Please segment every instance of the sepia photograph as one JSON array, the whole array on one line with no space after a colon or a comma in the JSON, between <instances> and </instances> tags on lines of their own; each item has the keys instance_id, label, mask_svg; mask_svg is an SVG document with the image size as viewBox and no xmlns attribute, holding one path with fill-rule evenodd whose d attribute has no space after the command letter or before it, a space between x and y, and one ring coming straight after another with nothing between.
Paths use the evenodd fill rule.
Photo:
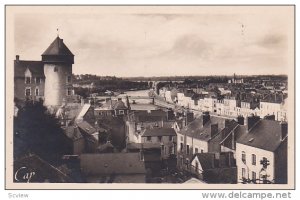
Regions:
<instances>
[{"instance_id":1,"label":"sepia photograph","mask_svg":"<svg viewBox=\"0 0 300 200\"><path fill-rule=\"evenodd\" d=\"M5 76L6 80L5 185L7 189L230 189L295 189L295 183L295 7L291 5L246 5L216 5L212 6L196 5L156 5L113 6L89 5L74 6L5 5Z\"/></svg>"}]
</instances>

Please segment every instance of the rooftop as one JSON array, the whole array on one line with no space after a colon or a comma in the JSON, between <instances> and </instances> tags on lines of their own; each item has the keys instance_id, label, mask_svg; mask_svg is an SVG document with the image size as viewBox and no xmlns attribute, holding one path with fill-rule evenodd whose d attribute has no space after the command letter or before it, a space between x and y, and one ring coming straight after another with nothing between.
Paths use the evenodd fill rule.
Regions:
<instances>
[{"instance_id":1,"label":"rooftop","mask_svg":"<svg viewBox=\"0 0 300 200\"><path fill-rule=\"evenodd\" d=\"M177 135L174 129L175 128L166 128L162 127L164 128L157 128L145 129L144 133L143 133L142 137L153 136L175 136Z\"/></svg>"},{"instance_id":2,"label":"rooftop","mask_svg":"<svg viewBox=\"0 0 300 200\"><path fill-rule=\"evenodd\" d=\"M103 154L82 154L80 157L80 165L84 174L87 175L91 175L112 174L145 174L146 172L145 166L143 161L140 160L140 153L107 153Z\"/></svg>"},{"instance_id":3,"label":"rooftop","mask_svg":"<svg viewBox=\"0 0 300 200\"><path fill-rule=\"evenodd\" d=\"M246 129L241 129L241 136L237 139L237 143L238 143L262 149L273 152L277 149L282 142L281 137L282 137L281 132L281 126L280 122L272 120L263 119L262 118L248 133Z\"/></svg>"}]
</instances>

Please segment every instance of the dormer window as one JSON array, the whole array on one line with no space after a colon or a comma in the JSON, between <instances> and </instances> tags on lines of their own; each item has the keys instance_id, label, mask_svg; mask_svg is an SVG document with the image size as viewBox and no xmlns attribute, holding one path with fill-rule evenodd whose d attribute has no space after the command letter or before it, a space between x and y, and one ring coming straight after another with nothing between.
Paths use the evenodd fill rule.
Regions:
<instances>
[{"instance_id":1,"label":"dormer window","mask_svg":"<svg viewBox=\"0 0 300 200\"><path fill-rule=\"evenodd\" d=\"M25 82L26 84L30 84L31 82L31 77L25 77Z\"/></svg>"},{"instance_id":2,"label":"dormer window","mask_svg":"<svg viewBox=\"0 0 300 200\"><path fill-rule=\"evenodd\" d=\"M41 82L41 78L40 77L36 77L35 80L36 84L40 84Z\"/></svg>"}]
</instances>

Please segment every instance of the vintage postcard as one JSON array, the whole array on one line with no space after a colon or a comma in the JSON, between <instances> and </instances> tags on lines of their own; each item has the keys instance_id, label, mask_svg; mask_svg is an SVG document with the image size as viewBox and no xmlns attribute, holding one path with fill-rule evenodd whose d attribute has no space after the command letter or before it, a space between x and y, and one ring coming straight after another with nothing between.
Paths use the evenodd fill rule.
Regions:
<instances>
[{"instance_id":1,"label":"vintage postcard","mask_svg":"<svg viewBox=\"0 0 300 200\"><path fill-rule=\"evenodd\" d=\"M6 97L6 172L6 189L295 189L295 183L295 74L295 34L295 7L291 5L248 6L236 5L221 6L185 5L178 6L166 5L162 6L122 5L111 6L91 5L71 6L5 5Z\"/></svg>"}]
</instances>

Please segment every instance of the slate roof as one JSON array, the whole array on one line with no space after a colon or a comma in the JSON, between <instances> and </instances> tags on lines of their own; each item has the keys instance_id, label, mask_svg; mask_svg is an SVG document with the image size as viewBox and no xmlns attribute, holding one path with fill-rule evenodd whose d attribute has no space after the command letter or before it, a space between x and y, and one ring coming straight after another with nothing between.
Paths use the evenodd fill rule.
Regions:
<instances>
[{"instance_id":1,"label":"slate roof","mask_svg":"<svg viewBox=\"0 0 300 200\"><path fill-rule=\"evenodd\" d=\"M112 174L145 174L146 172L145 166L144 162L140 160L140 153L107 153L103 154L82 154L80 157L80 164L82 171L85 175L91 175Z\"/></svg>"},{"instance_id":2,"label":"slate roof","mask_svg":"<svg viewBox=\"0 0 300 200\"><path fill-rule=\"evenodd\" d=\"M66 136L74 141L83 137L79 129L77 128L79 127L73 126L69 126L64 128L63 129Z\"/></svg>"},{"instance_id":3,"label":"slate roof","mask_svg":"<svg viewBox=\"0 0 300 200\"><path fill-rule=\"evenodd\" d=\"M193 121L186 127L180 131L180 134L185 135L204 141L209 141L211 138L211 124L218 124L218 132L220 132L225 126L225 118L210 116L210 120L203 126L203 117L197 118Z\"/></svg>"},{"instance_id":4,"label":"slate roof","mask_svg":"<svg viewBox=\"0 0 300 200\"><path fill-rule=\"evenodd\" d=\"M93 133L97 132L97 130L87 122L86 121L82 121L82 122L77 123L78 127L85 132L89 134L95 134Z\"/></svg>"},{"instance_id":5,"label":"slate roof","mask_svg":"<svg viewBox=\"0 0 300 200\"><path fill-rule=\"evenodd\" d=\"M132 149L130 150L137 149L161 149L161 147L159 143L128 143L127 145L127 149Z\"/></svg>"},{"instance_id":6,"label":"slate roof","mask_svg":"<svg viewBox=\"0 0 300 200\"><path fill-rule=\"evenodd\" d=\"M14 64L14 76L15 78L18 77L22 78L25 77L25 72L27 68L29 69L32 74L32 77L38 77L45 78L43 65L42 61L30 61L20 60L16 61L15 59Z\"/></svg>"},{"instance_id":7,"label":"slate roof","mask_svg":"<svg viewBox=\"0 0 300 200\"><path fill-rule=\"evenodd\" d=\"M131 113L130 117L132 121L137 122L155 122L165 120L167 119L167 113L161 110L152 110L151 112L145 111L136 111L132 113Z\"/></svg>"},{"instance_id":8,"label":"slate roof","mask_svg":"<svg viewBox=\"0 0 300 200\"><path fill-rule=\"evenodd\" d=\"M126 104L122 101L114 100L108 100L107 102L103 103L103 105L99 108L101 109L110 110L114 109L112 110L125 109L129 109L124 105Z\"/></svg>"},{"instance_id":9,"label":"slate roof","mask_svg":"<svg viewBox=\"0 0 300 200\"><path fill-rule=\"evenodd\" d=\"M174 129L175 128L153 128L149 129L145 129L144 133L143 133L142 137L153 136L175 136L177 135Z\"/></svg>"},{"instance_id":10,"label":"slate roof","mask_svg":"<svg viewBox=\"0 0 300 200\"><path fill-rule=\"evenodd\" d=\"M215 154L213 153L198 153L194 155L197 156L198 159L200 163L203 170L211 169L215 168L214 166Z\"/></svg>"},{"instance_id":11,"label":"slate roof","mask_svg":"<svg viewBox=\"0 0 300 200\"><path fill-rule=\"evenodd\" d=\"M251 130L250 128L250 132L247 132L245 128L239 130L241 134L241 136L237 139L237 143L238 143L262 149L273 152L278 148L282 141L281 140L281 126L280 122L271 120L263 119L262 118Z\"/></svg>"},{"instance_id":12,"label":"slate roof","mask_svg":"<svg viewBox=\"0 0 300 200\"><path fill-rule=\"evenodd\" d=\"M234 167L234 162L233 153L231 152L223 152L219 153L219 158L216 157L215 153L196 153L192 160L196 157L197 157L200 163L203 170L207 170L211 169L220 168ZM232 164L230 165L229 166L229 161ZM229 158L229 154L231 155Z\"/></svg>"},{"instance_id":13,"label":"slate roof","mask_svg":"<svg viewBox=\"0 0 300 200\"><path fill-rule=\"evenodd\" d=\"M70 56L74 56L73 54L64 43L62 38L61 40L61 38L57 37L50 45L45 51L42 55L42 56L47 55L57 55Z\"/></svg>"}]
</instances>

